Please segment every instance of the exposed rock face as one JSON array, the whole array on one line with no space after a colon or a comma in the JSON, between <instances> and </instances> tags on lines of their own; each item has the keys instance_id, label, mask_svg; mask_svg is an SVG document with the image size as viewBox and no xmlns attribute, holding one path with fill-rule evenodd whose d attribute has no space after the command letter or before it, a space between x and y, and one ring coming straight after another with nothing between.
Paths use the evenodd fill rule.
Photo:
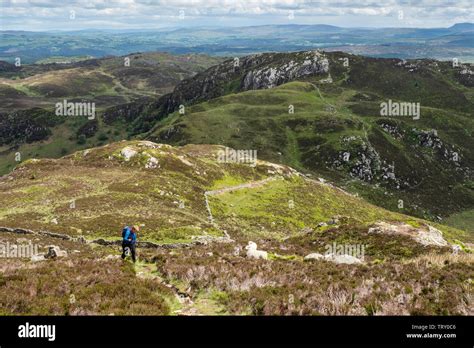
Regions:
<instances>
[{"instance_id":1,"label":"exposed rock face","mask_svg":"<svg viewBox=\"0 0 474 348\"><path fill-rule=\"evenodd\" d=\"M97 132L99 128L99 124L96 118L92 120L90 120L78 129L76 135L78 136L83 135L87 138L94 136Z\"/></svg>"},{"instance_id":2,"label":"exposed rock face","mask_svg":"<svg viewBox=\"0 0 474 348\"><path fill-rule=\"evenodd\" d=\"M50 127L60 124L63 119L57 116L53 113L39 108L27 110L18 110L8 113L4 113L0 114L0 145L26 143L44 140L48 138L51 133Z\"/></svg>"},{"instance_id":3,"label":"exposed rock face","mask_svg":"<svg viewBox=\"0 0 474 348\"><path fill-rule=\"evenodd\" d=\"M448 246L449 244L444 238L441 231L431 226L429 226L422 228L416 228L410 225L403 223L397 223L377 222L373 227L369 228L368 233L373 233L396 234L409 236L419 243L425 245L444 246Z\"/></svg>"},{"instance_id":4,"label":"exposed rock face","mask_svg":"<svg viewBox=\"0 0 474 348\"><path fill-rule=\"evenodd\" d=\"M418 133L419 145L423 147L437 148L441 148L442 144L441 141L437 135L437 131L433 130L426 131L422 130L419 131L415 129L413 130Z\"/></svg>"},{"instance_id":5,"label":"exposed rock face","mask_svg":"<svg viewBox=\"0 0 474 348\"><path fill-rule=\"evenodd\" d=\"M352 136L354 137L344 138L340 141L347 146L348 150L339 153L338 158L334 159L330 166L341 171L344 167L348 167L350 176L366 181L372 181L376 175L380 170L381 164L381 160L380 156L373 146L370 143L363 140L359 137Z\"/></svg>"},{"instance_id":6,"label":"exposed rock face","mask_svg":"<svg viewBox=\"0 0 474 348\"><path fill-rule=\"evenodd\" d=\"M403 189L418 185L422 179L421 177L407 175L395 169L405 165L390 159L380 145L375 146L366 138L359 136L342 136L340 140L343 149L331 155L326 162L327 166L340 171L346 171L351 177L368 182L382 183L397 189ZM438 134L437 130L431 129L426 130L414 128L403 128L394 121L382 119L378 123L381 129L399 142L409 147L418 154L422 153L433 157L437 160L442 160L447 169L452 169L466 177L472 174L464 159L465 155L455 146L442 141Z\"/></svg>"},{"instance_id":7,"label":"exposed rock face","mask_svg":"<svg viewBox=\"0 0 474 348\"><path fill-rule=\"evenodd\" d=\"M147 105L146 99L142 99L144 100L134 102L109 108L103 113L103 119L106 124L111 124L115 121L119 119L129 122L131 122L142 112L143 112Z\"/></svg>"},{"instance_id":8,"label":"exposed rock face","mask_svg":"<svg viewBox=\"0 0 474 348\"><path fill-rule=\"evenodd\" d=\"M350 175L366 181L371 181L379 168L380 168L380 157L376 150L369 144L363 144L359 152L356 160L350 171Z\"/></svg>"},{"instance_id":9,"label":"exposed rock face","mask_svg":"<svg viewBox=\"0 0 474 348\"><path fill-rule=\"evenodd\" d=\"M312 52L310 51L301 54L302 61L296 61L292 60L288 61L282 61L279 65L254 69L253 69L246 73L242 81L241 86L241 90L263 89L272 88L292 80L305 76L320 74L321 75L329 73L329 63L327 58L322 54L316 51Z\"/></svg>"},{"instance_id":10,"label":"exposed rock face","mask_svg":"<svg viewBox=\"0 0 474 348\"><path fill-rule=\"evenodd\" d=\"M461 68L456 76L460 83L467 87L474 87L474 70L468 65L462 65Z\"/></svg>"},{"instance_id":11,"label":"exposed rock face","mask_svg":"<svg viewBox=\"0 0 474 348\"><path fill-rule=\"evenodd\" d=\"M325 55L318 51L307 51L288 54L284 53L267 53L248 56L240 58L230 59L178 84L172 93L165 95L154 101L135 102L108 109L104 114L105 123L110 123L118 119L122 119L126 121L133 121L137 126L136 132L143 132L149 130L153 122L177 110L181 105L186 106L219 97L231 92L238 92L250 90L272 88L299 78L309 76L320 76L326 79L329 75L329 61ZM142 119L138 123L137 118Z\"/></svg>"},{"instance_id":12,"label":"exposed rock face","mask_svg":"<svg viewBox=\"0 0 474 348\"><path fill-rule=\"evenodd\" d=\"M450 145L443 142L439 136L437 130L421 130L414 128L412 130L417 136L419 142L418 145L422 147L430 148L434 150L445 160L450 162L457 167L461 167L461 163L462 157L459 152L454 150L453 146Z\"/></svg>"},{"instance_id":13,"label":"exposed rock face","mask_svg":"<svg viewBox=\"0 0 474 348\"><path fill-rule=\"evenodd\" d=\"M403 130L398 127L397 124L392 123L388 121L382 120L384 121L379 122L379 126L387 133L391 135L393 137L397 139L399 139L404 135Z\"/></svg>"},{"instance_id":14,"label":"exposed rock face","mask_svg":"<svg viewBox=\"0 0 474 348\"><path fill-rule=\"evenodd\" d=\"M329 71L329 63L327 58L321 53L317 51L308 51L295 53L290 55L282 53L273 53L259 54L236 59L228 60L194 77L179 84L172 93L166 96L158 102L162 104L162 112L167 113L175 111L181 104L185 105L222 96L229 91L229 84L234 83L235 92L251 90L272 88L304 76L320 75L326 76ZM236 85L235 81L240 81Z\"/></svg>"}]
</instances>

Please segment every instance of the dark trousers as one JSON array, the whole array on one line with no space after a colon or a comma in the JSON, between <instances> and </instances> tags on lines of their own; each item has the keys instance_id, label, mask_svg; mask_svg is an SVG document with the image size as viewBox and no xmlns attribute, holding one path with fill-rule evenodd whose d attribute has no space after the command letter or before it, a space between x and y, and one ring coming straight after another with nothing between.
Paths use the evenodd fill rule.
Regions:
<instances>
[{"instance_id":1,"label":"dark trousers","mask_svg":"<svg viewBox=\"0 0 474 348\"><path fill-rule=\"evenodd\" d=\"M136 260L136 248L135 243L127 242L128 241L123 241L122 244L122 248L123 250L122 255L122 259L125 259L126 255L125 254L126 248L129 248L133 262L137 261Z\"/></svg>"}]
</instances>

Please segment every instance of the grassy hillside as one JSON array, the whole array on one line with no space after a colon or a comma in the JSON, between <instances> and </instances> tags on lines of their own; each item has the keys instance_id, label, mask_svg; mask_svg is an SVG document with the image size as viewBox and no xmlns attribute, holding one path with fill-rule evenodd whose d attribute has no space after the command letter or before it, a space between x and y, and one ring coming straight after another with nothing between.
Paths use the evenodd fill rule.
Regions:
<instances>
[{"instance_id":1,"label":"grassy hillside","mask_svg":"<svg viewBox=\"0 0 474 348\"><path fill-rule=\"evenodd\" d=\"M174 56L166 53L151 53L137 53L122 57L115 57L75 61L68 63L56 63L25 65L18 67L4 63L7 67L0 71L0 97L5 103L0 110L4 112L36 106L54 104L57 100L81 98L96 102L98 107L105 107L128 102L139 97L148 96L158 96L171 92L178 82L219 63L221 59L195 54Z\"/></svg>"},{"instance_id":2,"label":"grassy hillside","mask_svg":"<svg viewBox=\"0 0 474 348\"><path fill-rule=\"evenodd\" d=\"M373 202L396 211L432 218L436 215L446 216L473 206L474 200L472 189L465 180L469 176L474 158L472 137L465 133L474 128L471 120L465 113L447 112L434 108L421 108L423 116L420 120L383 118L367 111L364 116L353 111L354 99L361 97L356 90L323 89L320 94L314 84L303 82L293 82L270 90L252 91L229 95L206 102L188 107L185 115L175 113L159 123L147 136L150 140L163 141L180 145L188 143L205 143L224 144L237 149L256 149L261 158L290 165L308 173L319 173L363 195ZM422 140L429 136L431 129L438 129L443 151L425 146ZM460 161L455 163L447 154L457 151ZM449 118L449 125L439 129L441 121ZM342 160L344 153L350 154L347 161ZM287 112L290 105L294 106L294 113ZM403 200L403 206L399 208L399 200Z\"/></svg>"},{"instance_id":3,"label":"grassy hillside","mask_svg":"<svg viewBox=\"0 0 474 348\"><path fill-rule=\"evenodd\" d=\"M0 169L6 172L16 164L13 160L15 152L23 153L23 158L56 157L80 149L134 137L178 145L193 143L226 145L239 149L257 149L260 158L292 166L305 173L323 176L379 205L392 210L439 222L450 216L471 210L474 205L474 195L472 187L472 167L474 152L472 110L474 106L472 67L466 63L454 68L451 63L426 60L373 59L336 52L329 53L310 51L306 52L263 54L228 60L179 83L173 91L156 99L136 100L130 103L99 110L100 117L96 120L59 120L40 134L36 134L35 122L22 122L20 127L6 119L1 129L6 139L27 129L34 133L36 141L31 144L20 137L5 143L0 161ZM114 82L134 91L157 91L159 81L171 81L159 67L170 66L172 74L187 67L187 57L131 55L132 67L122 68L120 58L77 62L74 69L55 70L47 74L78 69L90 69L112 78ZM380 116L380 104L387 101L420 103L421 118ZM201 66L206 64L206 57L195 56L189 64ZM37 90L23 89L32 99ZM152 70L158 72L155 79L147 73ZM116 91L120 98L128 94ZM184 114L176 112L183 105Z\"/></svg>"},{"instance_id":4,"label":"grassy hillside","mask_svg":"<svg viewBox=\"0 0 474 348\"><path fill-rule=\"evenodd\" d=\"M449 242L472 242L471 236L462 231L382 209L319 180L312 180L289 167L258 160L254 167L241 163L223 163L218 156L223 147L216 145L190 145L175 147L144 141L124 141L97 148L87 149L59 159L30 160L21 164L10 174L0 178L0 242L35 243L43 253L51 243L68 252L65 257L36 262L21 258L0 260L0 301L2 314L135 315L219 315L232 314L265 315L285 314L314 315L473 314L469 300L469 286L474 272L472 255L466 243L459 255L453 255L449 245L426 244L436 227ZM362 264L338 264L323 260L304 261L304 256L316 252L322 253L333 243L340 245L365 245L365 256ZM122 226L133 223L143 225L138 237L139 261L133 265L118 259L119 246L106 243L119 240ZM256 241L260 249L268 252L269 260L257 260L247 257L243 248L249 240ZM384 223L395 229L375 232L371 229ZM148 248L146 242L156 243Z\"/></svg>"},{"instance_id":5,"label":"grassy hillside","mask_svg":"<svg viewBox=\"0 0 474 348\"><path fill-rule=\"evenodd\" d=\"M0 149L0 175L9 172L18 163L15 159L16 154L21 153L21 159L51 157L56 158L83 148L102 145L106 143L128 138L129 134L123 124L106 124L99 115L106 108L136 100L160 96L171 91L178 82L195 74L221 61L221 59L196 54L175 56L165 53L134 53L128 56L81 60L71 62L24 65L20 67L0 61ZM95 103L96 117L93 121L84 117L57 117L54 113L56 103L65 101L72 102L86 102Z\"/></svg>"},{"instance_id":6,"label":"grassy hillside","mask_svg":"<svg viewBox=\"0 0 474 348\"><path fill-rule=\"evenodd\" d=\"M60 159L28 160L22 163L10 174L2 179L1 192L3 204L0 210L0 223L8 227L21 227L37 230L49 230L75 236L82 235L88 238L110 238L116 236L118 226L133 222L145 224L143 236L146 240L162 242L169 241L177 242L190 240L191 236L208 235L221 235L226 231L234 230L239 234L253 236L266 235L267 231L271 238L284 238L297 234L304 228L316 228L319 223L328 221L336 215L342 216L348 224L368 226L380 220L405 222L417 226L425 224L422 220L384 210L329 185L305 178L289 167L276 165L261 160L255 167L243 164L217 162L217 152L223 147L208 145L189 145L179 148L140 141L115 143L98 148L78 152ZM208 199L215 223L211 222L206 205L205 191L213 191L250 183L250 187L211 194ZM442 226L448 237L467 240L471 237L462 231ZM293 209L289 207L290 199L294 205Z\"/></svg>"},{"instance_id":7,"label":"grassy hillside","mask_svg":"<svg viewBox=\"0 0 474 348\"><path fill-rule=\"evenodd\" d=\"M187 143L212 143L257 150L262 158L291 165L305 172L322 175L388 209L438 221L463 211L472 209L474 205L474 193L471 186L474 159L472 134L473 120L472 68L468 65L453 67L451 63L426 60L373 59L336 52L312 56L308 52L297 55L285 54L258 55L241 62L242 67L233 70L229 61L196 76L185 83L181 83L169 97L143 109L137 108L131 127L155 124L154 128L141 137L155 141L181 145ZM397 102L420 103L420 118L408 117L380 116L381 103L390 101ZM298 77L293 71L285 73L291 67L306 64L314 59L313 70ZM163 110L175 110L178 104L186 105L185 114L175 112L168 115ZM201 103L200 95L199 90L204 90L208 100Z\"/></svg>"}]
</instances>

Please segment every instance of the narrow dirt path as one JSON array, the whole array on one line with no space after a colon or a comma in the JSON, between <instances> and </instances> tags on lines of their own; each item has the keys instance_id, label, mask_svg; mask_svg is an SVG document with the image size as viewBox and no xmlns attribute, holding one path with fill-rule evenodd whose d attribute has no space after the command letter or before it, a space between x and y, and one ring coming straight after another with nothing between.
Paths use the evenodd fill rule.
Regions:
<instances>
[{"instance_id":1,"label":"narrow dirt path","mask_svg":"<svg viewBox=\"0 0 474 348\"><path fill-rule=\"evenodd\" d=\"M147 263L139 262L135 264L136 278L149 279L157 282L168 288L174 293L175 299L174 308L172 308L172 315L185 316L194 316L215 315L222 314L223 309L216 301L211 298L201 295L194 299L192 297L187 291L182 291L175 285L170 283L158 273L155 263Z\"/></svg>"},{"instance_id":2,"label":"narrow dirt path","mask_svg":"<svg viewBox=\"0 0 474 348\"><path fill-rule=\"evenodd\" d=\"M260 187L271 181L277 180L277 177L269 177L262 180L254 181L234 186L221 188L221 189L211 191L207 191L204 193L205 199L206 208L208 212L209 216L208 217L211 223L214 223L214 219L209 203L208 197L222 194L242 189L244 189Z\"/></svg>"},{"instance_id":3,"label":"narrow dirt path","mask_svg":"<svg viewBox=\"0 0 474 348\"><path fill-rule=\"evenodd\" d=\"M316 84L309 82L307 82L315 88L319 96L323 102L324 103L333 111L331 112L337 112L337 110L335 106L327 102L325 98L322 95L319 88Z\"/></svg>"}]
</instances>

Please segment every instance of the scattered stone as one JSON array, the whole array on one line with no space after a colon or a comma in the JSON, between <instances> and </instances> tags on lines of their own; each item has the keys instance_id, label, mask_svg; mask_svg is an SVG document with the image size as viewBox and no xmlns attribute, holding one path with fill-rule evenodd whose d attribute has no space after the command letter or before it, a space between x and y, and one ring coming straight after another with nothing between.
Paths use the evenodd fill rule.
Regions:
<instances>
[{"instance_id":1,"label":"scattered stone","mask_svg":"<svg viewBox=\"0 0 474 348\"><path fill-rule=\"evenodd\" d=\"M154 157L149 157L147 162L145 166L145 168L150 169L154 169L158 167L159 167L158 160Z\"/></svg>"},{"instance_id":2,"label":"scattered stone","mask_svg":"<svg viewBox=\"0 0 474 348\"><path fill-rule=\"evenodd\" d=\"M450 244L444 239L441 231L431 226L424 226L421 228L416 228L412 226L405 223L389 223L382 221L378 222L368 229L368 233L376 233L393 234L406 235L412 238L419 243L424 245L447 246Z\"/></svg>"},{"instance_id":3,"label":"scattered stone","mask_svg":"<svg viewBox=\"0 0 474 348\"><path fill-rule=\"evenodd\" d=\"M36 254L38 255L32 255L30 260L32 261L30 262L36 262L45 261L46 259L44 255Z\"/></svg>"},{"instance_id":4,"label":"scattered stone","mask_svg":"<svg viewBox=\"0 0 474 348\"><path fill-rule=\"evenodd\" d=\"M313 253L306 255L304 258L304 260L313 260L324 259L324 255L323 255L319 253Z\"/></svg>"},{"instance_id":5,"label":"scattered stone","mask_svg":"<svg viewBox=\"0 0 474 348\"><path fill-rule=\"evenodd\" d=\"M241 247L240 246L236 246L235 248L234 246L233 255L235 256L239 256L241 251Z\"/></svg>"},{"instance_id":6,"label":"scattered stone","mask_svg":"<svg viewBox=\"0 0 474 348\"><path fill-rule=\"evenodd\" d=\"M120 255L108 255L104 258L102 259L105 261L116 260L120 258Z\"/></svg>"},{"instance_id":7,"label":"scattered stone","mask_svg":"<svg viewBox=\"0 0 474 348\"><path fill-rule=\"evenodd\" d=\"M339 264L361 264L362 262L361 260L353 256L346 254L341 255L333 254L332 253L324 255L319 253L312 253L304 257L305 262L306 261L311 260L324 260L332 262Z\"/></svg>"},{"instance_id":8,"label":"scattered stone","mask_svg":"<svg viewBox=\"0 0 474 348\"><path fill-rule=\"evenodd\" d=\"M124 157L125 161L129 161L130 159L136 155L137 155L137 151L129 147L126 147L121 150L121 155Z\"/></svg>"},{"instance_id":9,"label":"scattered stone","mask_svg":"<svg viewBox=\"0 0 474 348\"><path fill-rule=\"evenodd\" d=\"M157 144L154 143L150 141L140 141L137 145L137 146L142 147L144 147L154 149L158 147Z\"/></svg>"},{"instance_id":10,"label":"scattered stone","mask_svg":"<svg viewBox=\"0 0 474 348\"><path fill-rule=\"evenodd\" d=\"M345 254L341 255L333 254L324 255L326 260L334 262L338 264L360 264L363 262L359 259L351 255Z\"/></svg>"},{"instance_id":11,"label":"scattered stone","mask_svg":"<svg viewBox=\"0 0 474 348\"><path fill-rule=\"evenodd\" d=\"M257 244L251 241L250 240L248 244L245 248L247 251L247 257L252 258L259 259L263 259L267 260L268 258L268 254L266 251L258 250L257 249Z\"/></svg>"},{"instance_id":12,"label":"scattered stone","mask_svg":"<svg viewBox=\"0 0 474 348\"><path fill-rule=\"evenodd\" d=\"M455 244L455 245L452 246L452 253L455 255L457 255L462 249L460 245Z\"/></svg>"},{"instance_id":13,"label":"scattered stone","mask_svg":"<svg viewBox=\"0 0 474 348\"><path fill-rule=\"evenodd\" d=\"M191 163L191 162L184 158L184 156L177 156L178 159L184 164L191 167L195 166Z\"/></svg>"},{"instance_id":14,"label":"scattered stone","mask_svg":"<svg viewBox=\"0 0 474 348\"><path fill-rule=\"evenodd\" d=\"M426 233L419 231L418 237L417 239L421 244L428 245L448 246L449 244L443 237L442 232L439 230L431 226L428 226L428 232Z\"/></svg>"},{"instance_id":15,"label":"scattered stone","mask_svg":"<svg viewBox=\"0 0 474 348\"><path fill-rule=\"evenodd\" d=\"M67 251L64 250L60 250L59 246L51 245L49 246L48 247L48 251L46 255L43 257L47 258L51 258L53 259L63 257L67 257Z\"/></svg>"}]
</instances>

